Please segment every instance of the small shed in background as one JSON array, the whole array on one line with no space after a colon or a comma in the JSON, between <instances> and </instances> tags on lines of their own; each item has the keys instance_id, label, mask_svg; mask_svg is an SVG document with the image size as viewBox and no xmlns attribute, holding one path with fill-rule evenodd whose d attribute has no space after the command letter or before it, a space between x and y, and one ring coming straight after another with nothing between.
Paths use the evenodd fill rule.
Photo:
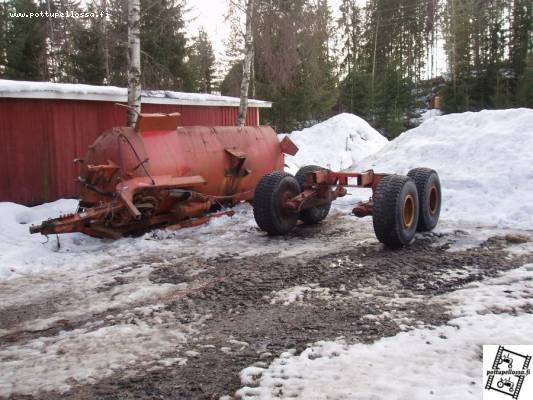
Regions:
<instances>
[{"instance_id":1,"label":"small shed in background","mask_svg":"<svg viewBox=\"0 0 533 400\"><path fill-rule=\"evenodd\" d=\"M60 198L71 198L77 195L76 180L79 168L72 163L75 158L83 158L88 148L103 131L113 127L126 125L126 109L115 103L127 103L127 89L105 86L0 80L0 201L10 201L28 205L33 205L56 200ZM143 91L142 96L142 112L181 113L180 126L229 126L236 125L239 107L239 99L234 97L166 91ZM250 100L246 125L259 125L260 109L271 107L271 102Z\"/></svg>"}]
</instances>

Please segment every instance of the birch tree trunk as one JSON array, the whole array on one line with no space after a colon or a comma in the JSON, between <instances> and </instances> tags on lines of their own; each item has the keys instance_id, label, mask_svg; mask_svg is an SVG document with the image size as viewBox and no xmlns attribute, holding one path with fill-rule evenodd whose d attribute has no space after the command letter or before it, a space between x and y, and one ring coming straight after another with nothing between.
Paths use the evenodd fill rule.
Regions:
<instances>
[{"instance_id":1,"label":"birch tree trunk","mask_svg":"<svg viewBox=\"0 0 533 400\"><path fill-rule=\"evenodd\" d=\"M134 126L141 109L141 81L140 38L140 0L128 0L128 107L128 126Z\"/></svg>"},{"instance_id":2,"label":"birch tree trunk","mask_svg":"<svg viewBox=\"0 0 533 400\"><path fill-rule=\"evenodd\" d=\"M251 71L251 65L252 65L254 56L253 47L252 21L253 13L254 0L248 0L246 10L246 21L245 44L245 57L243 63L243 71L240 92L240 104L238 120L238 126L243 127L245 124L248 105L248 96Z\"/></svg>"},{"instance_id":3,"label":"birch tree trunk","mask_svg":"<svg viewBox=\"0 0 533 400\"><path fill-rule=\"evenodd\" d=\"M110 81L110 77L109 54L109 42L107 24L108 17L107 16L107 0L101 0L102 13L103 11L104 15L101 21L101 28L103 40L104 70L105 68L105 84L108 85Z\"/></svg>"}]
</instances>

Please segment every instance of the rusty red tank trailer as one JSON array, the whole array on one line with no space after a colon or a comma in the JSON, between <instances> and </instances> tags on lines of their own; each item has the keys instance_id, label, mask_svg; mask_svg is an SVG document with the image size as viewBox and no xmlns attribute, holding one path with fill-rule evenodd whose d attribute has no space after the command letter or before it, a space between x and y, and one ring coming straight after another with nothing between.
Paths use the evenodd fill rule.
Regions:
<instances>
[{"instance_id":1,"label":"rusty red tank trailer","mask_svg":"<svg viewBox=\"0 0 533 400\"><path fill-rule=\"evenodd\" d=\"M234 214L229 208L242 201L253 201L255 220L261 229L271 234L285 234L295 227L299 219L308 225L318 223L328 215L332 201L347 194L347 187L370 188L373 193L369 201L358 203L352 212L360 218L371 214L377 239L390 247L398 247L410 243L416 231L431 231L438 222L441 204L441 189L438 174L429 168L415 168L405 176L376 173L372 170L363 172L333 172L317 166L302 167L295 176L283 172L284 153L294 155L298 149L286 136L280 144L274 130L268 126L250 127L177 127L179 114L141 114L135 128L114 128L103 133L89 149L84 159L75 160L80 166L80 201L77 213L45 221L41 224L30 228L30 233L55 234L81 231L91 236L117 238L123 235L140 233L156 227L175 229L203 224L213 217Z\"/></svg>"},{"instance_id":2,"label":"rusty red tank trailer","mask_svg":"<svg viewBox=\"0 0 533 400\"><path fill-rule=\"evenodd\" d=\"M117 238L123 235L140 233L155 227L165 227L172 229L198 225L208 221L212 216L231 215L233 211L225 209L240 202L253 200L255 186L264 174L274 171L282 171L284 166L284 153L295 154L298 149L287 137L280 143L274 130L269 126L246 127L178 127L178 113L169 115L157 114L140 114L135 128L119 127L104 132L89 149L84 159L74 160L81 166L78 180L80 191L79 209L77 213L49 220L30 228L31 233L53 234L72 232L82 232L91 236Z\"/></svg>"},{"instance_id":3,"label":"rusty red tank trailer","mask_svg":"<svg viewBox=\"0 0 533 400\"><path fill-rule=\"evenodd\" d=\"M333 172L318 166L307 166L300 169L294 177L288 173L277 171L266 174L259 182L256 188L253 206L255 219L259 227L270 234L285 234L294 228L299 220L306 224L315 224L323 220L329 213L332 201L347 194L347 187L372 189L372 196L369 201L358 203L352 212L357 218L372 215L374 231L379 241L390 247L399 247L409 243L417 231L431 231L437 224L439 218L441 205L441 188L438 175L434 170L426 168L416 168L410 171L407 176L375 173L371 170L360 173L356 172Z\"/></svg>"}]
</instances>

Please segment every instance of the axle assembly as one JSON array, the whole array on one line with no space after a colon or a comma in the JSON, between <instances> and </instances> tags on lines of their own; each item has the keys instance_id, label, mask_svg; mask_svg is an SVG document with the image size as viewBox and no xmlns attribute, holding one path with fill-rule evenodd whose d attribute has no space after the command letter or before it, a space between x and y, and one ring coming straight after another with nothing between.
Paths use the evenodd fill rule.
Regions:
<instances>
[{"instance_id":1,"label":"axle assembly","mask_svg":"<svg viewBox=\"0 0 533 400\"><path fill-rule=\"evenodd\" d=\"M371 188L372 196L368 201L358 203L352 211L356 217L372 216L375 233L379 241L392 248L403 246L410 242L417 231L430 231L437 225L441 206L441 188L438 175L434 170L426 168L416 168L410 171L407 176L375 173L372 169L361 173L353 172L335 172L316 166L305 166L299 170L295 176L284 172L276 171L264 175L256 187L253 204L255 220L261 229L273 235L286 234L296 226L299 219L305 224L315 224L323 220L329 213L332 201L347 194L347 188Z\"/></svg>"}]
</instances>

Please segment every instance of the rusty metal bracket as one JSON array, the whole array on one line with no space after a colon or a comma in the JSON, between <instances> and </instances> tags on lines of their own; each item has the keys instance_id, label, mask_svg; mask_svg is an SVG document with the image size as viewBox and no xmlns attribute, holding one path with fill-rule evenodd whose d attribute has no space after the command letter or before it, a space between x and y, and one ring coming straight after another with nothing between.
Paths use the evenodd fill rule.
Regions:
<instances>
[{"instance_id":1,"label":"rusty metal bracket","mask_svg":"<svg viewBox=\"0 0 533 400\"><path fill-rule=\"evenodd\" d=\"M353 208L352 213L357 217L361 218L363 217L372 215L373 211L373 203L371 199L369 201L365 202L361 202L357 203L355 207Z\"/></svg>"},{"instance_id":2,"label":"rusty metal bracket","mask_svg":"<svg viewBox=\"0 0 533 400\"><path fill-rule=\"evenodd\" d=\"M306 183L304 185L303 192L298 195L284 201L282 208L290 212L299 212L306 209L323 206L335 200L336 198L346 196L348 187L361 188L370 188L374 191L377 185L382 178L389 174L377 174L372 170L365 171L360 173L356 172L334 172L324 169L308 174ZM368 202L359 202L352 211L356 216L361 217L372 215L373 209L372 198ZM355 179L355 182L351 183L350 179Z\"/></svg>"},{"instance_id":3,"label":"rusty metal bracket","mask_svg":"<svg viewBox=\"0 0 533 400\"><path fill-rule=\"evenodd\" d=\"M225 171L225 176L242 177L250 174L251 170L247 169L243 169L244 164L247 158L246 153L234 148L224 148L225 152L231 157L233 165Z\"/></svg>"},{"instance_id":4,"label":"rusty metal bracket","mask_svg":"<svg viewBox=\"0 0 533 400\"><path fill-rule=\"evenodd\" d=\"M176 113L164 114L159 113L153 114L139 114L135 127L135 131L140 133L145 132L161 131L176 130L178 126L179 122L179 117L182 115L178 112L174 112Z\"/></svg>"},{"instance_id":5,"label":"rusty metal bracket","mask_svg":"<svg viewBox=\"0 0 533 400\"><path fill-rule=\"evenodd\" d=\"M165 228L166 230L175 231L181 229L191 227L195 227L204 224L208 222L214 218L218 218L224 216L232 216L236 213L232 209L227 211L211 214L206 215L202 217L193 219L189 219L173 225L171 225Z\"/></svg>"},{"instance_id":6,"label":"rusty metal bracket","mask_svg":"<svg viewBox=\"0 0 533 400\"><path fill-rule=\"evenodd\" d=\"M89 209L86 210L80 213L65 215L58 218L48 220L39 225L34 225L30 227L30 233L40 233L44 235L66 233L71 232L82 231L86 228L85 223L94 219L97 219L105 215L121 210L124 207L122 203L116 202L106 204Z\"/></svg>"},{"instance_id":7,"label":"rusty metal bracket","mask_svg":"<svg viewBox=\"0 0 533 400\"><path fill-rule=\"evenodd\" d=\"M281 152L290 155L294 156L298 151L299 150L292 140L287 136L286 135L280 143L280 148Z\"/></svg>"}]
</instances>

